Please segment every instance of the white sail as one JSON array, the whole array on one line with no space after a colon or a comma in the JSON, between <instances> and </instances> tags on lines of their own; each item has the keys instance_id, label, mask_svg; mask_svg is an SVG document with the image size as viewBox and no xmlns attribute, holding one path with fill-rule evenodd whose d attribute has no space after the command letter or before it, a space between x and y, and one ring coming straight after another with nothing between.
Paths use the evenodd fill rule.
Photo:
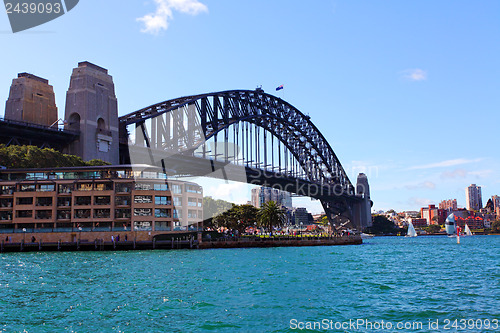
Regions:
<instances>
[{"instance_id":1,"label":"white sail","mask_svg":"<svg viewBox=\"0 0 500 333\"><path fill-rule=\"evenodd\" d=\"M413 222L409 222L407 237L416 237L417 235L417 233L412 223Z\"/></svg>"},{"instance_id":2,"label":"white sail","mask_svg":"<svg viewBox=\"0 0 500 333\"><path fill-rule=\"evenodd\" d=\"M465 235L468 236L472 236L472 233L468 225L466 223L465 226Z\"/></svg>"}]
</instances>

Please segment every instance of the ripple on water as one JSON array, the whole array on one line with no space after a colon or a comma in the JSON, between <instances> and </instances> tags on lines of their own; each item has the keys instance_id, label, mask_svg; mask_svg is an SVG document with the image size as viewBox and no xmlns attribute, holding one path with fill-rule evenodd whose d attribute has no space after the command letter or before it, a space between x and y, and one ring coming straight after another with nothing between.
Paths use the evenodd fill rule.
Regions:
<instances>
[{"instance_id":1,"label":"ripple on water","mask_svg":"<svg viewBox=\"0 0 500 333\"><path fill-rule=\"evenodd\" d=\"M320 320L324 318L339 321L360 318L398 321L455 318L500 318L500 255L500 236L466 237L459 246L445 237L419 237L415 239L376 237L361 246L217 250L201 251L161 251L65 253L18 253L1 255L0 286L0 304L4 314L0 319L0 330L44 332L70 331L89 332L97 330L105 332L163 331L174 332L216 331L221 332L290 332L289 320Z\"/></svg>"}]
</instances>

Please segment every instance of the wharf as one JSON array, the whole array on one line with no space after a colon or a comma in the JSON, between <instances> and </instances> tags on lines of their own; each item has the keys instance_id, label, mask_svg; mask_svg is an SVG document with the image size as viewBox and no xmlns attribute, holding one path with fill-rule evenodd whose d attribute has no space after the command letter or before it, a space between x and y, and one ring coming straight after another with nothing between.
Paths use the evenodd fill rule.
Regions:
<instances>
[{"instance_id":1,"label":"wharf","mask_svg":"<svg viewBox=\"0 0 500 333\"><path fill-rule=\"evenodd\" d=\"M350 245L362 244L362 238L358 235L352 235L340 237L279 237L273 238L243 237L236 239L231 239L205 240L201 241L193 238L189 239L151 240L153 241L105 241L97 239L93 241L57 242L33 242L5 243L3 240L0 245L0 252L34 252L57 251L110 251L133 250L176 249L205 249L228 248L253 248L315 246Z\"/></svg>"}]
</instances>

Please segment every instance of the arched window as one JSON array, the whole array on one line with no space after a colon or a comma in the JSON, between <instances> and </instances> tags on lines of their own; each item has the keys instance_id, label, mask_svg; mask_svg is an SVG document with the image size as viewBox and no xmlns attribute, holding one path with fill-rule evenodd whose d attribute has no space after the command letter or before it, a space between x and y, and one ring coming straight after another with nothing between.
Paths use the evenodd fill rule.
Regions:
<instances>
[{"instance_id":1,"label":"arched window","mask_svg":"<svg viewBox=\"0 0 500 333\"><path fill-rule=\"evenodd\" d=\"M101 118L99 118L97 122L97 126L99 130L100 129L105 130L106 128L105 121Z\"/></svg>"},{"instance_id":2,"label":"arched window","mask_svg":"<svg viewBox=\"0 0 500 333\"><path fill-rule=\"evenodd\" d=\"M75 113L71 114L68 120L68 128L71 130L80 131L80 116L78 113Z\"/></svg>"}]
</instances>

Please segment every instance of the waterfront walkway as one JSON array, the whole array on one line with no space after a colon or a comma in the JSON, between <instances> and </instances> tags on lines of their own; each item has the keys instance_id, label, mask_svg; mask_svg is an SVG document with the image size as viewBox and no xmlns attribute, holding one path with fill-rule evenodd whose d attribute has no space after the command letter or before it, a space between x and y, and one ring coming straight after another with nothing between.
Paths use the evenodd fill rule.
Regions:
<instances>
[{"instance_id":1,"label":"waterfront walkway","mask_svg":"<svg viewBox=\"0 0 500 333\"><path fill-rule=\"evenodd\" d=\"M177 249L204 249L227 248L274 247L301 246L316 246L349 245L362 244L362 238L358 235L349 235L351 236L333 237L275 237L271 238L249 237L243 237L236 239L199 240L192 238L164 240L140 241L105 241L101 239L97 239L93 241L59 242L35 242L5 243L3 240L0 245L0 252L29 252L52 251L104 251L127 250Z\"/></svg>"}]
</instances>

